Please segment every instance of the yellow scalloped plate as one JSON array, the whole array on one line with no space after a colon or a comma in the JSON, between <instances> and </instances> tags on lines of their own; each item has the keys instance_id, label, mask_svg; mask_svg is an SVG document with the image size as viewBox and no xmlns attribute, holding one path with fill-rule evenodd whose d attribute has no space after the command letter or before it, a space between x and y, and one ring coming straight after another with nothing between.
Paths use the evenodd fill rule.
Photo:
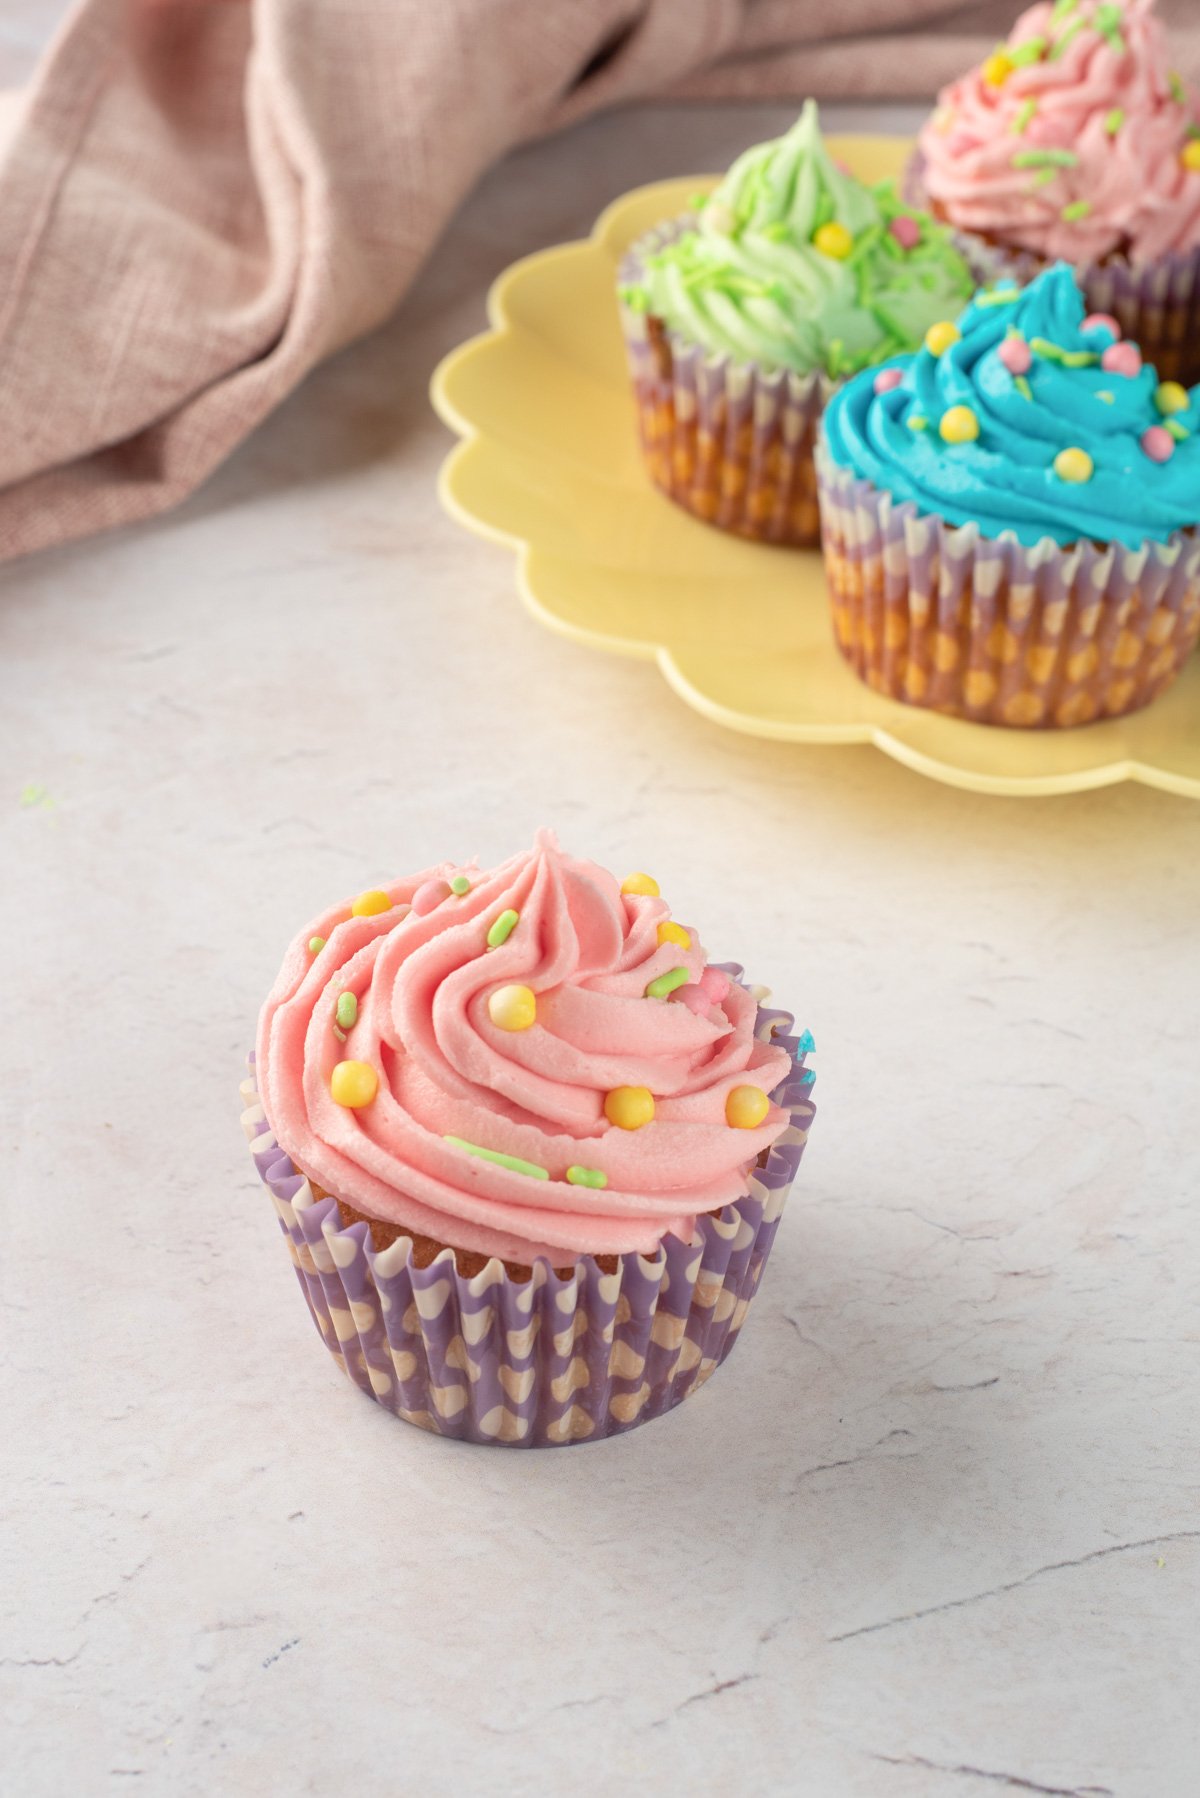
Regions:
<instances>
[{"instance_id":1,"label":"yellow scalloped plate","mask_svg":"<svg viewBox=\"0 0 1200 1798\"><path fill-rule=\"evenodd\" d=\"M434 374L431 398L441 418L463 438L442 467L440 497L447 510L467 527L517 550L520 597L538 621L591 647L656 660L670 687L694 709L727 728L780 741L828 744L869 742L921 774L962 788L1005 795L1045 795L1098 787L1129 779L1200 799L1200 657L1155 705L1127 719L1066 731L1015 731L952 720L876 696L850 673L832 644L820 554L750 545L695 521L656 492L641 466L614 293L617 264L628 246L655 222L677 215L713 178L690 178L641 187L606 209L589 240L560 246L519 261L496 282L489 297L490 330L450 353ZM910 145L902 139L858 137L830 141L835 152L867 180L899 174Z\"/></svg>"}]
</instances>

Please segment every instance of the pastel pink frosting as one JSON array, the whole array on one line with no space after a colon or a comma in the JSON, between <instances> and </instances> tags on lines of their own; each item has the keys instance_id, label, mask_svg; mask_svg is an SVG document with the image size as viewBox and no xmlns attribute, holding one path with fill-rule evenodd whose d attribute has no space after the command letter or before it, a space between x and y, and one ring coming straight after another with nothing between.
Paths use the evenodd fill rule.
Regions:
<instances>
[{"instance_id":1,"label":"pastel pink frosting","mask_svg":"<svg viewBox=\"0 0 1200 1798\"><path fill-rule=\"evenodd\" d=\"M357 918L341 903L304 927L290 947L259 1021L255 1070L265 1114L277 1139L303 1173L360 1211L462 1248L521 1262L591 1253L651 1252L667 1232L689 1240L697 1216L744 1195L752 1164L789 1124L789 1113L773 1105L756 1129L733 1128L725 1119L726 1097L735 1085L775 1089L791 1065L789 1053L754 1038L758 1003L746 988L711 969L694 931L689 949L658 941L657 926L671 915L662 898L623 894L611 873L561 852L551 834L541 832L532 850L487 873L439 867L386 887L391 910ZM356 1111L334 1102L329 1083L336 1062L348 1058L369 1063L380 1076L377 1097ZM502 1030L490 1020L487 1000L496 987L525 984L537 995L537 1021L525 1031ZM631 1132L608 1122L604 1096L619 1086L647 1086L656 1099L655 1119ZM546 1168L543 1181L470 1155L445 1140L450 1135ZM472 887L421 914L410 903L419 888L467 872ZM679 966L689 970L684 1000L645 997L650 981ZM357 996L357 1019L342 1043L334 1033L336 1004L344 991ZM502 946L486 947L489 926L509 908L520 920ZM566 1183L568 1166L602 1170L608 1185L599 1190ZM315 956L307 947L312 937L326 938Z\"/></svg>"},{"instance_id":2,"label":"pastel pink frosting","mask_svg":"<svg viewBox=\"0 0 1200 1798\"><path fill-rule=\"evenodd\" d=\"M919 138L926 194L950 224L1044 256L1080 264L1121 252L1137 263L1200 245L1200 172L1185 167L1181 154L1200 113L1196 95L1171 73L1165 35L1149 0L1132 0L1118 12L1121 48L1094 25L1102 0L1083 0L1055 21L1051 4L1036 4L1020 17L1009 40L1009 51L1045 37L1048 50L1082 20L1058 59L1048 54L1015 68L999 86L985 79L983 64L946 88ZM1014 163L1014 157L1044 150L1069 152L1078 159L1038 185L1038 168ZM1078 217L1062 215L1080 201L1090 209Z\"/></svg>"}]
</instances>

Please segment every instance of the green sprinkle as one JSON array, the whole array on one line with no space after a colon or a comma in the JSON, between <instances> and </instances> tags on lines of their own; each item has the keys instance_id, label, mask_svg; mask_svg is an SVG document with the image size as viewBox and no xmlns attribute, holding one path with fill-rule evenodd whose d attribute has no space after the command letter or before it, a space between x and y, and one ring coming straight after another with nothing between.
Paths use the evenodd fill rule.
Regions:
<instances>
[{"instance_id":1,"label":"green sprinkle","mask_svg":"<svg viewBox=\"0 0 1200 1798\"><path fill-rule=\"evenodd\" d=\"M1115 403L1115 396L1112 392L1105 390L1097 390L1095 397L1099 400L1111 404Z\"/></svg>"},{"instance_id":2,"label":"green sprinkle","mask_svg":"<svg viewBox=\"0 0 1200 1798\"><path fill-rule=\"evenodd\" d=\"M625 286L620 289L620 299L627 309L635 313L647 313L650 309L650 301L649 296L644 289L634 286Z\"/></svg>"},{"instance_id":3,"label":"green sprinkle","mask_svg":"<svg viewBox=\"0 0 1200 1798\"><path fill-rule=\"evenodd\" d=\"M1050 60L1059 60L1065 53L1080 31L1084 28L1086 21L1078 16L1067 28L1065 32L1057 39L1050 53Z\"/></svg>"},{"instance_id":4,"label":"green sprinkle","mask_svg":"<svg viewBox=\"0 0 1200 1798\"><path fill-rule=\"evenodd\" d=\"M1167 418L1163 422L1167 430L1175 440L1181 442L1187 439L1190 434L1187 428L1174 418Z\"/></svg>"},{"instance_id":5,"label":"green sprinkle","mask_svg":"<svg viewBox=\"0 0 1200 1798\"><path fill-rule=\"evenodd\" d=\"M1058 178L1058 170L1054 168L1046 168L1041 170L1035 175L1031 184L1032 190L1039 190Z\"/></svg>"},{"instance_id":6,"label":"green sprinkle","mask_svg":"<svg viewBox=\"0 0 1200 1798\"><path fill-rule=\"evenodd\" d=\"M1014 377L1013 384L1017 391L1027 400L1032 400L1032 391L1027 377L1021 375Z\"/></svg>"},{"instance_id":7,"label":"green sprinkle","mask_svg":"<svg viewBox=\"0 0 1200 1798\"><path fill-rule=\"evenodd\" d=\"M1125 121L1126 114L1124 108L1116 107L1108 112L1104 121L1104 131L1111 137L1115 137L1120 131Z\"/></svg>"},{"instance_id":8,"label":"green sprinkle","mask_svg":"<svg viewBox=\"0 0 1200 1798\"><path fill-rule=\"evenodd\" d=\"M1015 117L1013 128L1016 134L1024 134L1037 111L1037 101L1031 98L1023 102Z\"/></svg>"},{"instance_id":9,"label":"green sprinkle","mask_svg":"<svg viewBox=\"0 0 1200 1798\"><path fill-rule=\"evenodd\" d=\"M445 1135L444 1141L470 1155L491 1162L508 1170L541 1180L549 1180L549 1174L547 1169L518 1157L485 1148L452 1135Z\"/></svg>"},{"instance_id":10,"label":"green sprinkle","mask_svg":"<svg viewBox=\"0 0 1200 1798\"><path fill-rule=\"evenodd\" d=\"M1087 217L1092 209L1090 202L1080 198L1062 207L1060 215L1064 221L1072 222Z\"/></svg>"},{"instance_id":11,"label":"green sprinkle","mask_svg":"<svg viewBox=\"0 0 1200 1798\"><path fill-rule=\"evenodd\" d=\"M922 431L928 428L928 419L918 414L910 414L905 421L908 428L915 431Z\"/></svg>"},{"instance_id":12,"label":"green sprinkle","mask_svg":"<svg viewBox=\"0 0 1200 1798\"><path fill-rule=\"evenodd\" d=\"M1168 87L1171 98L1178 104L1184 104L1186 99L1186 91L1178 71L1171 71L1168 76Z\"/></svg>"},{"instance_id":13,"label":"green sprinkle","mask_svg":"<svg viewBox=\"0 0 1200 1798\"><path fill-rule=\"evenodd\" d=\"M677 967L653 979L645 988L645 996L651 998L665 998L675 989L688 983L691 975L686 967Z\"/></svg>"},{"instance_id":14,"label":"green sprinkle","mask_svg":"<svg viewBox=\"0 0 1200 1798\"><path fill-rule=\"evenodd\" d=\"M1032 168L1039 168L1044 166L1073 167L1078 163L1078 155L1073 151L1062 149L1035 149L1015 152L1011 158L1011 165L1017 169Z\"/></svg>"},{"instance_id":15,"label":"green sprinkle","mask_svg":"<svg viewBox=\"0 0 1200 1798\"><path fill-rule=\"evenodd\" d=\"M1043 36L1037 36L1020 45L1011 47L1005 45L1000 52L1005 55L1013 68L1022 68L1040 60L1047 46L1047 39Z\"/></svg>"},{"instance_id":16,"label":"green sprinkle","mask_svg":"<svg viewBox=\"0 0 1200 1798\"><path fill-rule=\"evenodd\" d=\"M508 939L519 920L519 912L510 908L502 912L496 919L487 933L486 942L489 948L499 947Z\"/></svg>"},{"instance_id":17,"label":"green sprinkle","mask_svg":"<svg viewBox=\"0 0 1200 1798\"><path fill-rule=\"evenodd\" d=\"M791 226L787 220L775 220L763 227L759 234L770 242L779 242L787 239L791 230Z\"/></svg>"},{"instance_id":18,"label":"green sprinkle","mask_svg":"<svg viewBox=\"0 0 1200 1798\"><path fill-rule=\"evenodd\" d=\"M337 1024L344 1030L348 1030L356 1023L358 1014L358 1002L354 992L344 991L337 1000L335 1015Z\"/></svg>"},{"instance_id":19,"label":"green sprinkle","mask_svg":"<svg viewBox=\"0 0 1200 1798\"><path fill-rule=\"evenodd\" d=\"M1015 287L1005 287L986 292L981 292L975 296L974 304L978 307L988 307L1013 303L1019 298L1019 290Z\"/></svg>"},{"instance_id":20,"label":"green sprinkle","mask_svg":"<svg viewBox=\"0 0 1200 1798\"><path fill-rule=\"evenodd\" d=\"M1097 7L1093 20L1094 27L1106 40L1110 48L1118 54L1123 54L1126 48L1121 29L1123 21L1123 13L1120 5L1109 3Z\"/></svg>"},{"instance_id":21,"label":"green sprinkle","mask_svg":"<svg viewBox=\"0 0 1200 1798\"><path fill-rule=\"evenodd\" d=\"M326 940L323 936L315 935L308 940L308 949L310 954L316 956L325 945Z\"/></svg>"},{"instance_id":22,"label":"green sprinkle","mask_svg":"<svg viewBox=\"0 0 1200 1798\"><path fill-rule=\"evenodd\" d=\"M1051 25L1056 25L1069 16L1075 9L1078 4L1078 0L1055 0L1050 19Z\"/></svg>"},{"instance_id":23,"label":"green sprinkle","mask_svg":"<svg viewBox=\"0 0 1200 1798\"><path fill-rule=\"evenodd\" d=\"M1056 361L1068 368L1081 368L1095 365L1100 359L1096 353L1082 350L1073 351L1065 349L1042 337L1033 337L1030 341L1030 347L1033 352L1050 361Z\"/></svg>"},{"instance_id":24,"label":"green sprinkle","mask_svg":"<svg viewBox=\"0 0 1200 1798\"><path fill-rule=\"evenodd\" d=\"M574 1165L567 1168L566 1179L570 1184L597 1189L605 1188L608 1184L606 1174L600 1170Z\"/></svg>"},{"instance_id":25,"label":"green sprinkle","mask_svg":"<svg viewBox=\"0 0 1200 1798\"><path fill-rule=\"evenodd\" d=\"M471 883L468 877L460 875L452 878L448 883L452 894L461 897L470 891Z\"/></svg>"}]
</instances>

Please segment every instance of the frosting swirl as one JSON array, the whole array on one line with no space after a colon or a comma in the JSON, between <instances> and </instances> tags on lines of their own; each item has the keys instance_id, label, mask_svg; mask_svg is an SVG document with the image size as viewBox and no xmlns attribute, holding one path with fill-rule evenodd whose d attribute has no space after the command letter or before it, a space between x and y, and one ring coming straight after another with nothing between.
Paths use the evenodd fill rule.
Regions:
<instances>
[{"instance_id":1,"label":"frosting swirl","mask_svg":"<svg viewBox=\"0 0 1200 1798\"><path fill-rule=\"evenodd\" d=\"M264 1110L278 1141L302 1171L354 1208L457 1247L515 1260L652 1250L668 1232L689 1239L697 1216L745 1194L748 1169L787 1126L790 1114L766 1100L792 1065L787 1051L755 1040L756 999L708 963L694 932L670 923L668 907L654 892L624 892L603 868L565 855L546 832L530 851L485 874L438 868L327 911L294 939L259 1020L255 1068ZM654 1120L639 1127L611 1122L611 1095L645 1090ZM514 990L530 993L537 1017L527 1028L495 995ZM339 1103L337 1067L346 1061L371 1097Z\"/></svg>"},{"instance_id":2,"label":"frosting swirl","mask_svg":"<svg viewBox=\"0 0 1200 1798\"><path fill-rule=\"evenodd\" d=\"M625 302L660 318L686 338L712 352L774 368L842 376L919 342L927 325L967 299L975 282L944 227L898 203L888 182L870 189L834 164L821 138L816 104L810 101L786 136L746 150L700 209L693 228L645 258L642 279L622 289Z\"/></svg>"},{"instance_id":3,"label":"frosting swirl","mask_svg":"<svg viewBox=\"0 0 1200 1798\"><path fill-rule=\"evenodd\" d=\"M1200 155L1197 96L1170 68L1164 32L1149 0L1061 0L1033 6L1019 18L1007 43L980 65L941 92L938 107L919 135L925 190L940 214L957 227L1054 259L1095 262L1117 251L1140 263L1200 243Z\"/></svg>"},{"instance_id":4,"label":"frosting swirl","mask_svg":"<svg viewBox=\"0 0 1200 1798\"><path fill-rule=\"evenodd\" d=\"M1136 548L1148 539L1161 541L1200 522L1200 390L1162 383L1132 345L1119 340L1111 322L1085 321L1083 300L1070 269L1060 262L1022 291L1010 286L979 295L962 315L947 348L895 359L885 372L862 374L834 395L824 415L824 444L832 460L895 497L958 525L974 522L991 538L1009 530L1025 545L1049 537L1063 546L1084 538Z\"/></svg>"}]
</instances>

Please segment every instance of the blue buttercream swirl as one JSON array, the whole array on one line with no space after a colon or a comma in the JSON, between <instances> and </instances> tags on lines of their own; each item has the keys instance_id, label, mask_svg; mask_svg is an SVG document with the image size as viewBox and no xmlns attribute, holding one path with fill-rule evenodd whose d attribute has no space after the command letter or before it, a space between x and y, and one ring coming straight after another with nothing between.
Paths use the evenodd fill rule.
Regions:
<instances>
[{"instance_id":1,"label":"blue buttercream swirl","mask_svg":"<svg viewBox=\"0 0 1200 1798\"><path fill-rule=\"evenodd\" d=\"M1011 286L979 294L957 321L961 337L938 357L926 348L893 358L882 367L902 370L900 385L877 393L878 368L855 376L833 396L824 415L824 441L831 460L893 496L956 525L976 523L988 538L1010 532L1029 546L1048 536L1062 546L1085 539L1134 547L1200 524L1200 384L1188 393L1186 408L1164 414L1156 400L1159 376L1149 364L1132 376L1102 369L1101 356L1117 340L1109 325L1084 326L1085 302L1069 267L1059 262L1020 292ZM949 408L962 406L974 413L980 430L974 441L946 442L938 428ZM1094 465L1089 479L1071 482L1055 470L1055 458L1065 449L1083 450ZM1007 337L1016 335L1031 347L1031 363L1025 375L1012 374L999 353ZM1170 431L1175 445L1167 461L1155 461L1142 447L1143 434L1154 425Z\"/></svg>"}]
</instances>

